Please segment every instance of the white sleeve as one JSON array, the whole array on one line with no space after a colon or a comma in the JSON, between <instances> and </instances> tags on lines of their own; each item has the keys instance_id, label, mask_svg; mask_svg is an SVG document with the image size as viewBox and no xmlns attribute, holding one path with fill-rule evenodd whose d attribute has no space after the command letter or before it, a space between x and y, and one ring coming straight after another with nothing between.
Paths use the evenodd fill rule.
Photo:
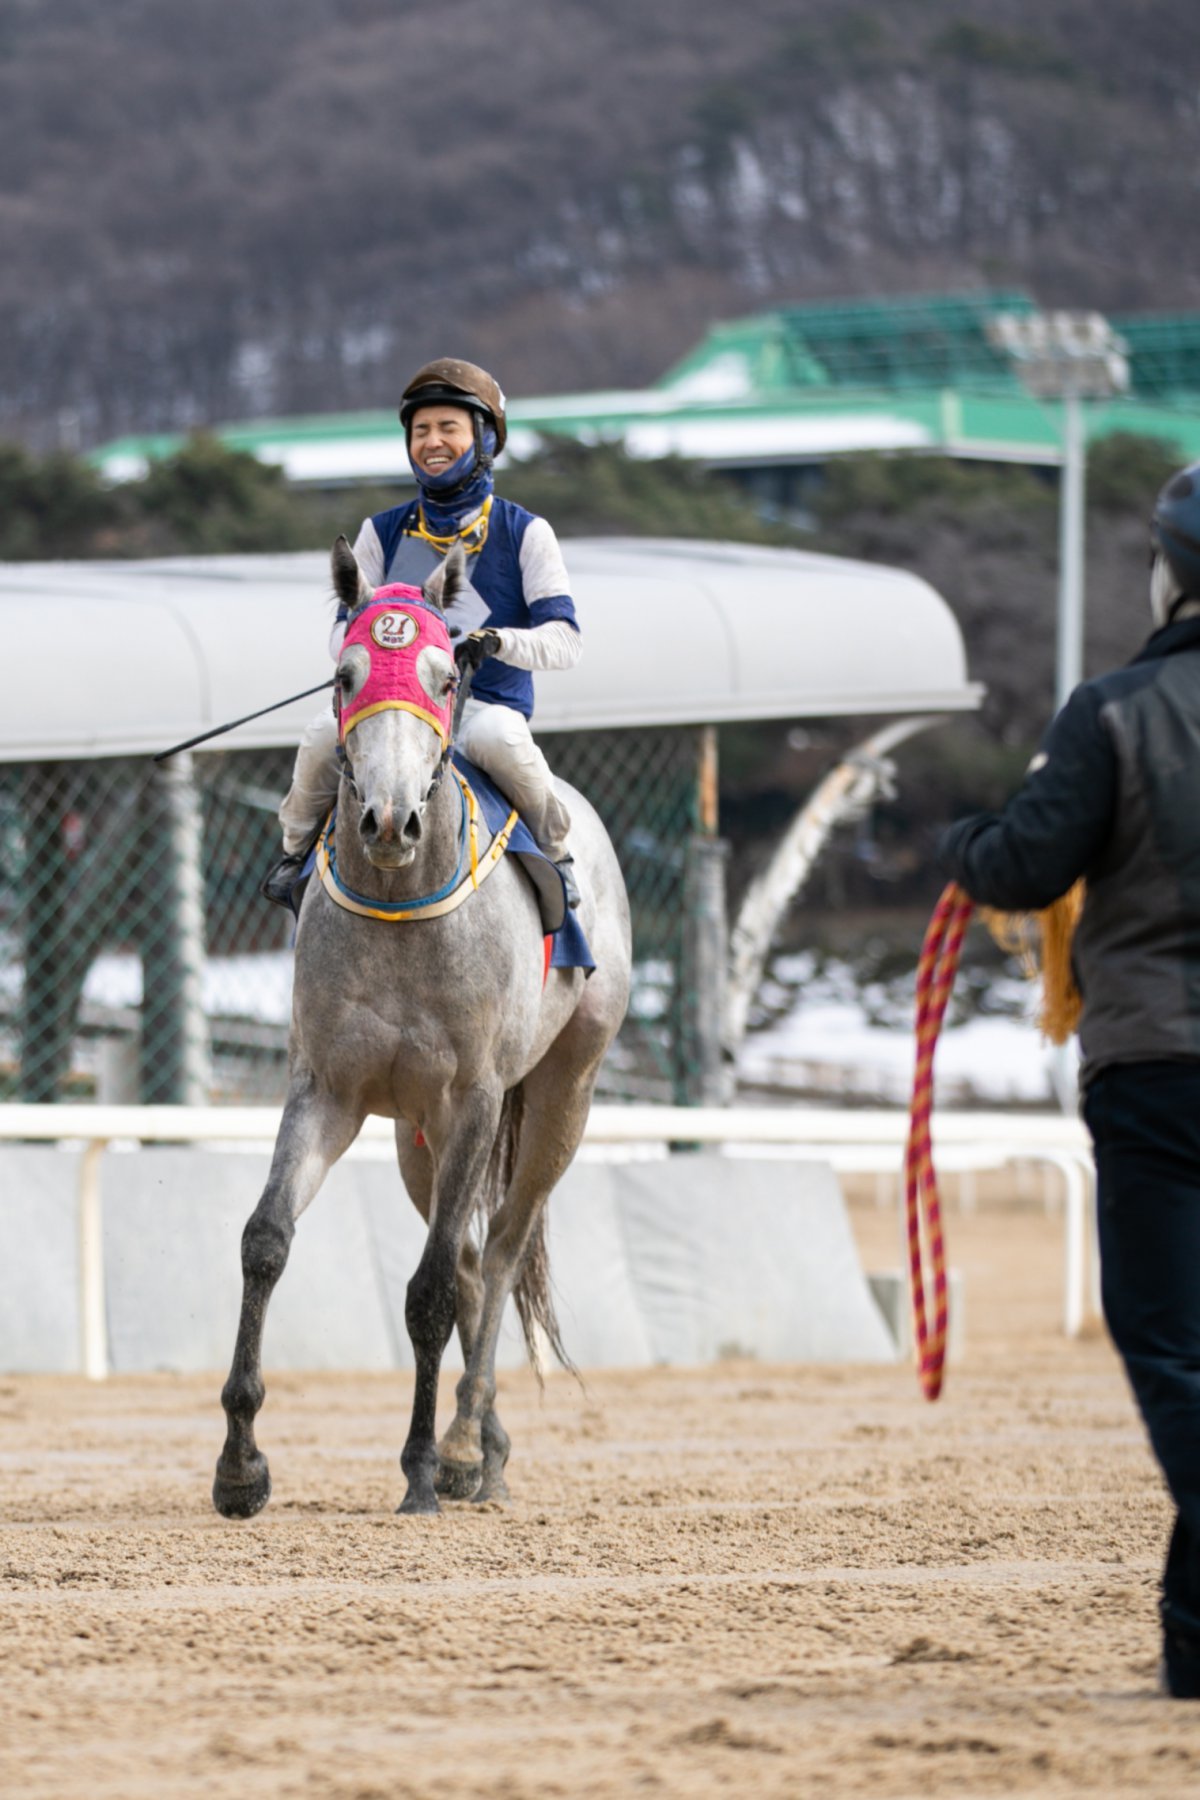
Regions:
<instances>
[{"instance_id":1,"label":"white sleeve","mask_svg":"<svg viewBox=\"0 0 1200 1800\"><path fill-rule=\"evenodd\" d=\"M520 548L520 565L525 601L531 605L539 600L570 595L569 579L558 541L551 526L544 518L533 517L525 531Z\"/></svg>"},{"instance_id":2,"label":"white sleeve","mask_svg":"<svg viewBox=\"0 0 1200 1800\"><path fill-rule=\"evenodd\" d=\"M372 519L368 518L363 521L353 546L353 552L364 580L373 588L382 585L384 577L382 546ZM332 626L329 639L329 655L335 663L339 660L346 630L346 621L338 620Z\"/></svg>"},{"instance_id":3,"label":"white sleeve","mask_svg":"<svg viewBox=\"0 0 1200 1800\"><path fill-rule=\"evenodd\" d=\"M568 670L576 665L582 653L582 639L577 629L565 619L554 619L529 629L511 628L499 629L497 633L501 641L498 659L520 669L543 672Z\"/></svg>"}]
</instances>

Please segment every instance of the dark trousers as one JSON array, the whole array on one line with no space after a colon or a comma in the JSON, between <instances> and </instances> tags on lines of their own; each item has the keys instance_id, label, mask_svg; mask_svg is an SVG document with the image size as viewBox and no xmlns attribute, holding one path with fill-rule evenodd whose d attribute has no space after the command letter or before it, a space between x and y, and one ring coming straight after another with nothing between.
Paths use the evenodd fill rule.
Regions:
<instances>
[{"instance_id":1,"label":"dark trousers","mask_svg":"<svg viewBox=\"0 0 1200 1800\"><path fill-rule=\"evenodd\" d=\"M1083 1112L1095 1145L1103 1303L1105 1316L1177 1510L1163 1577L1162 1612L1168 1681L1174 1693L1200 1696L1200 1060L1114 1065L1100 1071L1087 1088Z\"/></svg>"}]
</instances>

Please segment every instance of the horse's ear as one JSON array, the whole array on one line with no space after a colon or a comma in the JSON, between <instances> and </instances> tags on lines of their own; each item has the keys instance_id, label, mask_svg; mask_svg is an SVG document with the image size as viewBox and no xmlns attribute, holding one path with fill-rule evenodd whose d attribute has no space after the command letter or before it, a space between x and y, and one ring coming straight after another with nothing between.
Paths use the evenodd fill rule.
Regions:
<instances>
[{"instance_id":1,"label":"horse's ear","mask_svg":"<svg viewBox=\"0 0 1200 1800\"><path fill-rule=\"evenodd\" d=\"M456 543L447 554L443 561L425 583L422 590L423 598L444 612L465 589L468 583L465 552L461 543Z\"/></svg>"},{"instance_id":2,"label":"horse's ear","mask_svg":"<svg viewBox=\"0 0 1200 1800\"><path fill-rule=\"evenodd\" d=\"M372 599L374 591L363 577L351 546L344 535L339 535L333 547L331 558L333 586L339 602L350 612L358 611Z\"/></svg>"}]
</instances>

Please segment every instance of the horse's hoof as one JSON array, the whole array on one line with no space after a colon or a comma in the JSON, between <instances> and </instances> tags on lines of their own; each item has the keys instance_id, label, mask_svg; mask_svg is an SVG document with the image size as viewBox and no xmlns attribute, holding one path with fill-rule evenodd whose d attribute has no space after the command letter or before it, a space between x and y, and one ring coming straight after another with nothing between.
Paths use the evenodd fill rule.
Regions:
<instances>
[{"instance_id":1,"label":"horse's hoof","mask_svg":"<svg viewBox=\"0 0 1200 1800\"><path fill-rule=\"evenodd\" d=\"M417 1489L411 1486L397 1510L397 1515L439 1515L441 1510L433 1489Z\"/></svg>"},{"instance_id":2,"label":"horse's hoof","mask_svg":"<svg viewBox=\"0 0 1200 1800\"><path fill-rule=\"evenodd\" d=\"M266 1458L258 1454L251 1460L249 1480L232 1481L221 1475L219 1463L212 1491L213 1504L218 1513L227 1518L251 1518L264 1508L271 1494L271 1481Z\"/></svg>"},{"instance_id":3,"label":"horse's hoof","mask_svg":"<svg viewBox=\"0 0 1200 1800\"><path fill-rule=\"evenodd\" d=\"M482 1463L462 1463L441 1459L435 1485L437 1494L452 1500L470 1500L476 1495L480 1487L483 1471Z\"/></svg>"}]
</instances>

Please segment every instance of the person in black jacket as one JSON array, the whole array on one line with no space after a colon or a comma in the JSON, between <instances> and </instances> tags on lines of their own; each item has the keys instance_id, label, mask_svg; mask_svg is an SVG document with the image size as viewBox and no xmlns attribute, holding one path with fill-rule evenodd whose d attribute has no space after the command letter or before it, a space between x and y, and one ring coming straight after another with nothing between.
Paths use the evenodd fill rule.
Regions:
<instances>
[{"instance_id":1,"label":"person in black jacket","mask_svg":"<svg viewBox=\"0 0 1200 1800\"><path fill-rule=\"evenodd\" d=\"M1163 1683L1175 1698L1200 1698L1200 462L1172 477L1158 498L1152 520L1151 611L1156 629L1130 665L1079 685L1051 725L1021 787L1002 812L957 821L942 837L941 860L974 901L1007 910L1041 910L1086 877L1086 894L1071 956L1083 1003L1079 1029L1084 1114L1095 1148L1104 1313L1177 1509L1162 1585Z\"/></svg>"}]
</instances>

